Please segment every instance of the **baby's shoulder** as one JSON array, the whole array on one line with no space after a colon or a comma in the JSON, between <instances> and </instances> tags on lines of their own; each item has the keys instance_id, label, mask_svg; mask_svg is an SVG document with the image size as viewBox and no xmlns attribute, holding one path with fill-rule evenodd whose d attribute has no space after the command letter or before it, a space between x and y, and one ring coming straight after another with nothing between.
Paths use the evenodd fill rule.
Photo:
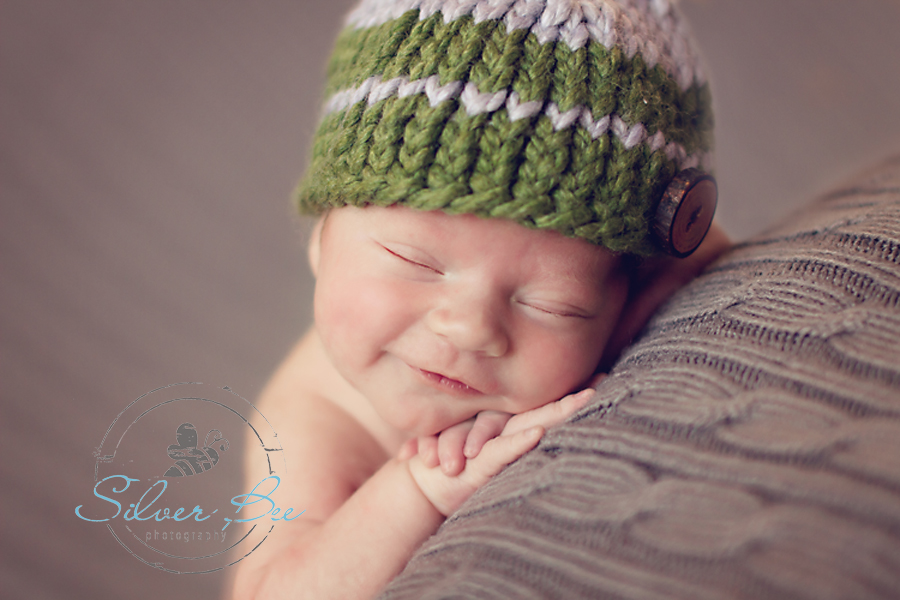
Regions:
<instances>
[{"instance_id":1,"label":"baby's shoulder","mask_svg":"<svg viewBox=\"0 0 900 600\"><path fill-rule=\"evenodd\" d=\"M296 505L303 505L309 516L325 518L389 459L391 453L352 411L352 402L348 411L347 398L349 385L341 378L325 355L314 331L310 331L296 346L281 365L261 395L257 405L276 431L284 453L286 466L285 490ZM248 473L250 480L263 473Z\"/></svg>"}]
</instances>

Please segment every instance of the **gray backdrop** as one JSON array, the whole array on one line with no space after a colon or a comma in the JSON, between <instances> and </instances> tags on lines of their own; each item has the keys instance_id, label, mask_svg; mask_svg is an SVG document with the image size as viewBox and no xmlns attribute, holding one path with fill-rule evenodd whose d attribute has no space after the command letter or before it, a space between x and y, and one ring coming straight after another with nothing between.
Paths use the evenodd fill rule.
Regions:
<instances>
[{"instance_id":1,"label":"gray backdrop","mask_svg":"<svg viewBox=\"0 0 900 600\"><path fill-rule=\"evenodd\" d=\"M278 361L310 322L311 279L303 257L303 222L293 217L288 196L304 165L307 141L314 125L324 59L348 0L237 2L7 0L0 5L0 296L0 365L2 449L0 588L5 598L213 598L228 574L174 575L153 570L128 555L102 527L76 519L74 512L93 486L94 450L115 415L142 393L177 380L227 385L253 400ZM900 146L900 45L896 42L900 5L896 0L695 0L684 5L707 59L716 95L720 219L736 239L757 232L812 194Z\"/></svg>"}]
</instances>

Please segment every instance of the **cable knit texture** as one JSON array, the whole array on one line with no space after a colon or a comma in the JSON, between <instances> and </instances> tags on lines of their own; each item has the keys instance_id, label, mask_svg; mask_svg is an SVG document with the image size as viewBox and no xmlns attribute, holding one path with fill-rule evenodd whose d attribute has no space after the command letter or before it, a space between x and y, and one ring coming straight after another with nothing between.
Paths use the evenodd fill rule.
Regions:
<instances>
[{"instance_id":1,"label":"cable knit texture","mask_svg":"<svg viewBox=\"0 0 900 600\"><path fill-rule=\"evenodd\" d=\"M495 598L786 598L791 599L896 598L900 584L900 164L899 157L827 195L770 232L740 245L669 302L601 385L592 403L570 422L549 432L536 448L477 492L418 552L382 599Z\"/></svg>"},{"instance_id":2,"label":"cable knit texture","mask_svg":"<svg viewBox=\"0 0 900 600\"><path fill-rule=\"evenodd\" d=\"M398 203L415 208L511 219L530 227L550 229L619 251L648 255L658 252L650 233L651 218L666 186L680 169L710 165L712 138L712 119L708 86L682 19L667 1L653 0L364 0L349 16L331 59L322 121L314 141L312 163L297 192L301 211L316 214L331 206Z\"/></svg>"}]
</instances>

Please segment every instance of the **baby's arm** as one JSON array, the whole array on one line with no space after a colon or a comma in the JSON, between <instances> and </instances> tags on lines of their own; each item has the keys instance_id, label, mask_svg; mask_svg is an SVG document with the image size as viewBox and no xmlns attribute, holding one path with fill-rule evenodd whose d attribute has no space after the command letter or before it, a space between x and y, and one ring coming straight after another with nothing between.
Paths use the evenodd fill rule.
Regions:
<instances>
[{"instance_id":1,"label":"baby's arm","mask_svg":"<svg viewBox=\"0 0 900 600\"><path fill-rule=\"evenodd\" d=\"M367 598L373 596L404 567L414 550L436 530L445 517L482 484L537 443L545 429L568 416L574 409L569 401L563 410L538 412L486 443L477 458L469 461L461 477L448 477L437 468L427 468L418 457L391 459L383 444L340 407L317 394L308 381L339 387L346 384L342 379L328 380L329 365L313 333L302 341L273 379L260 401L260 409L277 429L287 455L288 471L278 505L306 511L296 521L280 524L261 547L240 564L233 591L233 598L313 597L318 598ZM261 473L251 470L247 481L259 480Z\"/></svg>"},{"instance_id":2,"label":"baby's arm","mask_svg":"<svg viewBox=\"0 0 900 600\"><path fill-rule=\"evenodd\" d=\"M390 455L376 439L350 414L320 393L323 386L338 389L345 383L332 369L314 333L307 335L287 358L261 396L258 407L276 429L284 451L287 472L278 491L277 505L304 512L296 521L279 524L259 548L239 564L232 592L232 598L364 598L373 596L405 563L411 553L444 519L416 487L405 462L390 459ZM262 475L259 465L247 465L247 485L252 487Z\"/></svg>"}]
</instances>

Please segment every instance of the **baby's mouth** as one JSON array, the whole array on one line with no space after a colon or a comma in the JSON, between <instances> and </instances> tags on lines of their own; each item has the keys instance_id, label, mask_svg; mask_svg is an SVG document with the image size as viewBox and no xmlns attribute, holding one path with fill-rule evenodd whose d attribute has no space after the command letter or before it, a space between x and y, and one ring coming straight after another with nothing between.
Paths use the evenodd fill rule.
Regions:
<instances>
[{"instance_id":1,"label":"baby's mouth","mask_svg":"<svg viewBox=\"0 0 900 600\"><path fill-rule=\"evenodd\" d=\"M441 374L416 367L415 369L427 380L431 383L441 388L457 393L472 395L478 395L483 394L479 390L461 381L445 376Z\"/></svg>"}]
</instances>

